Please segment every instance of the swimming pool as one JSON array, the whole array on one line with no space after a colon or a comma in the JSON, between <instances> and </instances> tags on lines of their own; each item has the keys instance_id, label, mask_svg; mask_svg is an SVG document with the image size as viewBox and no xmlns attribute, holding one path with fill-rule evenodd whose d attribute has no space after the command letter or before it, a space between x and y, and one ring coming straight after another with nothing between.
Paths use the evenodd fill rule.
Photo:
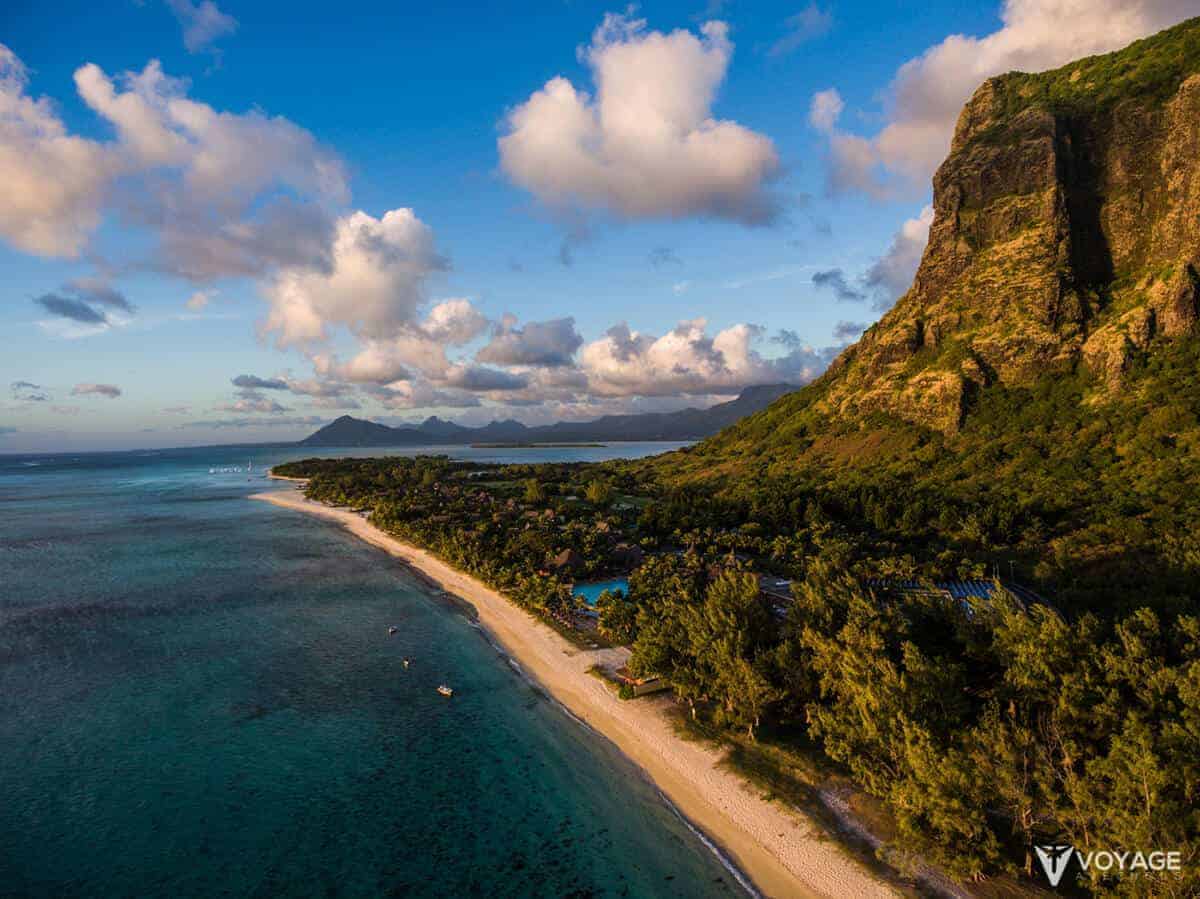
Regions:
<instances>
[{"instance_id":1,"label":"swimming pool","mask_svg":"<svg viewBox=\"0 0 1200 899\"><path fill-rule=\"evenodd\" d=\"M579 584L574 585L573 594L582 598L589 605L594 605L600 594L606 590L613 591L620 590L628 594L628 578L623 578Z\"/></svg>"}]
</instances>

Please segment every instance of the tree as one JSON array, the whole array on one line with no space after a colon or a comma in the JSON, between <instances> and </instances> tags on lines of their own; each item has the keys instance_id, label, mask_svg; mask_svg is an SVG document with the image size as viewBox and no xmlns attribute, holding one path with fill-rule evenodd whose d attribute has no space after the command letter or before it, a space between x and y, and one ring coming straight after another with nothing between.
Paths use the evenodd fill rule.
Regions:
<instances>
[{"instance_id":1,"label":"tree","mask_svg":"<svg viewBox=\"0 0 1200 899\"><path fill-rule=\"evenodd\" d=\"M707 589L703 602L686 610L685 619L690 651L695 657L698 672L706 690L719 704L719 718L726 723L744 727L752 738L766 708L783 694L767 677L767 660L776 640L770 613L761 597L756 575L745 571L728 570L721 573Z\"/></svg>"},{"instance_id":2,"label":"tree","mask_svg":"<svg viewBox=\"0 0 1200 899\"><path fill-rule=\"evenodd\" d=\"M620 644L629 644L635 642L637 635L637 608L633 603L626 601L620 590L615 593L605 590L598 597L595 605L598 613L598 627L601 634L606 638Z\"/></svg>"},{"instance_id":3,"label":"tree","mask_svg":"<svg viewBox=\"0 0 1200 899\"><path fill-rule=\"evenodd\" d=\"M539 505L545 502L546 494L542 484L535 478L530 478L525 481L524 494L524 501L529 504L534 505Z\"/></svg>"},{"instance_id":4,"label":"tree","mask_svg":"<svg viewBox=\"0 0 1200 899\"><path fill-rule=\"evenodd\" d=\"M607 483L600 480L592 480L587 485L585 489L585 497L588 502L597 507L606 507L611 503L613 496L613 488Z\"/></svg>"}]
</instances>

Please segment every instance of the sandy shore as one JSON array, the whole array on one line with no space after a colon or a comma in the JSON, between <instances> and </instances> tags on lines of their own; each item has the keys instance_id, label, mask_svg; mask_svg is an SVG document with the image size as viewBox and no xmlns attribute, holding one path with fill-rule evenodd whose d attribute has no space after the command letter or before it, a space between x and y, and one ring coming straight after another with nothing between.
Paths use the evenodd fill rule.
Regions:
<instances>
[{"instance_id":1,"label":"sandy shore","mask_svg":"<svg viewBox=\"0 0 1200 899\"><path fill-rule=\"evenodd\" d=\"M679 739L663 711L670 699L660 696L622 702L587 670L595 663L609 669L623 663L627 649L581 650L492 589L420 549L402 543L369 524L361 515L308 500L296 489L255 494L252 498L339 522L357 536L403 560L443 588L469 602L478 610L479 622L556 700L611 740L647 774L672 803L724 851L764 895L775 897L869 897L898 895L889 885L874 876L823 834L815 824L778 803L767 802L735 774L719 766L723 754L712 747Z\"/></svg>"}]
</instances>

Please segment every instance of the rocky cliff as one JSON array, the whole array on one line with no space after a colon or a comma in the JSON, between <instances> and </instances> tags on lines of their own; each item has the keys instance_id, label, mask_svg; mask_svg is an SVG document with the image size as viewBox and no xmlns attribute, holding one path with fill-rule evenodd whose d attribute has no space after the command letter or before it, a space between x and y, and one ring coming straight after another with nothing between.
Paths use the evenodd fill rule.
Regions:
<instances>
[{"instance_id":1,"label":"rocky cliff","mask_svg":"<svg viewBox=\"0 0 1200 899\"><path fill-rule=\"evenodd\" d=\"M1133 361L1159 344L1194 333L1200 299L1200 19L1195 19L1113 54L1079 61L1049 73L1003 75L983 83L961 113L949 155L934 177L934 219L927 248L912 287L887 315L837 360L820 384L819 409L837 419L880 410L952 435L961 425L979 391L994 384L1025 385L1050 372L1086 366L1097 377L1086 401L1099 403L1118 392Z\"/></svg>"}]
</instances>

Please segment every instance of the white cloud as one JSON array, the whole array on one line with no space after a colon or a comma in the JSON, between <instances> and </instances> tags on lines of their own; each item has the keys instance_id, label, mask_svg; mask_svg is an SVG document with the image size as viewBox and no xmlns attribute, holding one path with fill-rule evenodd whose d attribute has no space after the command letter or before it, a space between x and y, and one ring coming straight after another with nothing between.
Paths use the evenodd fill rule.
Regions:
<instances>
[{"instance_id":1,"label":"white cloud","mask_svg":"<svg viewBox=\"0 0 1200 899\"><path fill-rule=\"evenodd\" d=\"M167 76L154 59L140 72L127 72L114 79L93 63L80 66L73 79L83 103L116 131L116 140L102 141L71 135L48 99L28 96L26 69L9 48L0 45L0 180L6 188L0 199L0 235L19 249L41 255L75 257L86 249L90 237L106 217L118 213L122 223L147 230L154 238L150 259L140 265L199 280L231 275L258 275L278 264L321 263L320 252L328 247L329 216L325 208L348 200L346 177L340 160L292 122L254 110L243 114L222 112L187 97L188 82Z\"/></svg>"},{"instance_id":2,"label":"white cloud","mask_svg":"<svg viewBox=\"0 0 1200 899\"><path fill-rule=\"evenodd\" d=\"M203 0L198 5L188 0L167 0L168 5L183 28L183 38L185 46L190 53L200 52L218 38L236 31L238 24L236 19L220 10L212 0Z\"/></svg>"},{"instance_id":3,"label":"white cloud","mask_svg":"<svg viewBox=\"0 0 1200 899\"><path fill-rule=\"evenodd\" d=\"M489 324L487 318L475 308L468 299L449 299L437 303L429 312L422 324L423 331L432 339L438 342L456 346L468 343L483 333Z\"/></svg>"},{"instance_id":4,"label":"white cloud","mask_svg":"<svg viewBox=\"0 0 1200 899\"><path fill-rule=\"evenodd\" d=\"M0 198L0 235L22 251L44 256L77 257L102 218L102 207L111 181L121 168L120 160L112 147L68 134L48 98L33 99L25 92L29 77L22 61L7 47L0 43L0 182L5 186Z\"/></svg>"},{"instance_id":5,"label":"white cloud","mask_svg":"<svg viewBox=\"0 0 1200 899\"><path fill-rule=\"evenodd\" d=\"M745 323L732 326L709 338L704 318L682 322L670 332L660 337L638 333L623 325L614 326L600 339L584 346L580 354L581 367L588 379L588 390L601 396L730 393L749 385L782 381L805 383L821 372L831 358L829 352L798 344L785 356L772 359L764 358L751 345L764 334L761 327Z\"/></svg>"},{"instance_id":6,"label":"white cloud","mask_svg":"<svg viewBox=\"0 0 1200 899\"><path fill-rule=\"evenodd\" d=\"M280 347L327 340L330 326L345 326L361 338L378 341L396 336L416 319L418 307L424 302L426 281L431 274L445 267L445 261L435 253L432 231L409 209L394 209L377 219L359 210L336 221L328 271L310 266L284 266L263 289L271 309L262 330L274 334Z\"/></svg>"},{"instance_id":7,"label":"white cloud","mask_svg":"<svg viewBox=\"0 0 1200 899\"><path fill-rule=\"evenodd\" d=\"M886 309L910 287L920 262L934 216L932 205L926 205L919 216L905 221L893 239L886 253L869 268L864 279L867 286L874 289L878 298L877 307Z\"/></svg>"},{"instance_id":8,"label":"white cloud","mask_svg":"<svg viewBox=\"0 0 1200 899\"><path fill-rule=\"evenodd\" d=\"M1005 0L1001 11L1002 27L982 37L953 34L900 67L888 90L888 124L871 139L831 132L831 186L836 190L859 190L878 195L887 193L890 176L923 187L948 151L956 120L964 103L985 79L1011 70L1038 71L1057 67L1082 57L1112 51L1200 12L1197 0Z\"/></svg>"},{"instance_id":9,"label":"white cloud","mask_svg":"<svg viewBox=\"0 0 1200 899\"><path fill-rule=\"evenodd\" d=\"M706 216L756 224L772 220L778 208L766 185L778 170L778 156L770 139L731 121L714 119L711 108L717 88L725 77L733 48L724 22L705 22L698 35L682 29L667 34L646 30L644 21L608 14L581 55L591 72L597 90L594 99L558 76L509 113L499 145L501 165L508 177L553 209L578 213L600 210L628 218L676 218Z\"/></svg>"}]
</instances>

